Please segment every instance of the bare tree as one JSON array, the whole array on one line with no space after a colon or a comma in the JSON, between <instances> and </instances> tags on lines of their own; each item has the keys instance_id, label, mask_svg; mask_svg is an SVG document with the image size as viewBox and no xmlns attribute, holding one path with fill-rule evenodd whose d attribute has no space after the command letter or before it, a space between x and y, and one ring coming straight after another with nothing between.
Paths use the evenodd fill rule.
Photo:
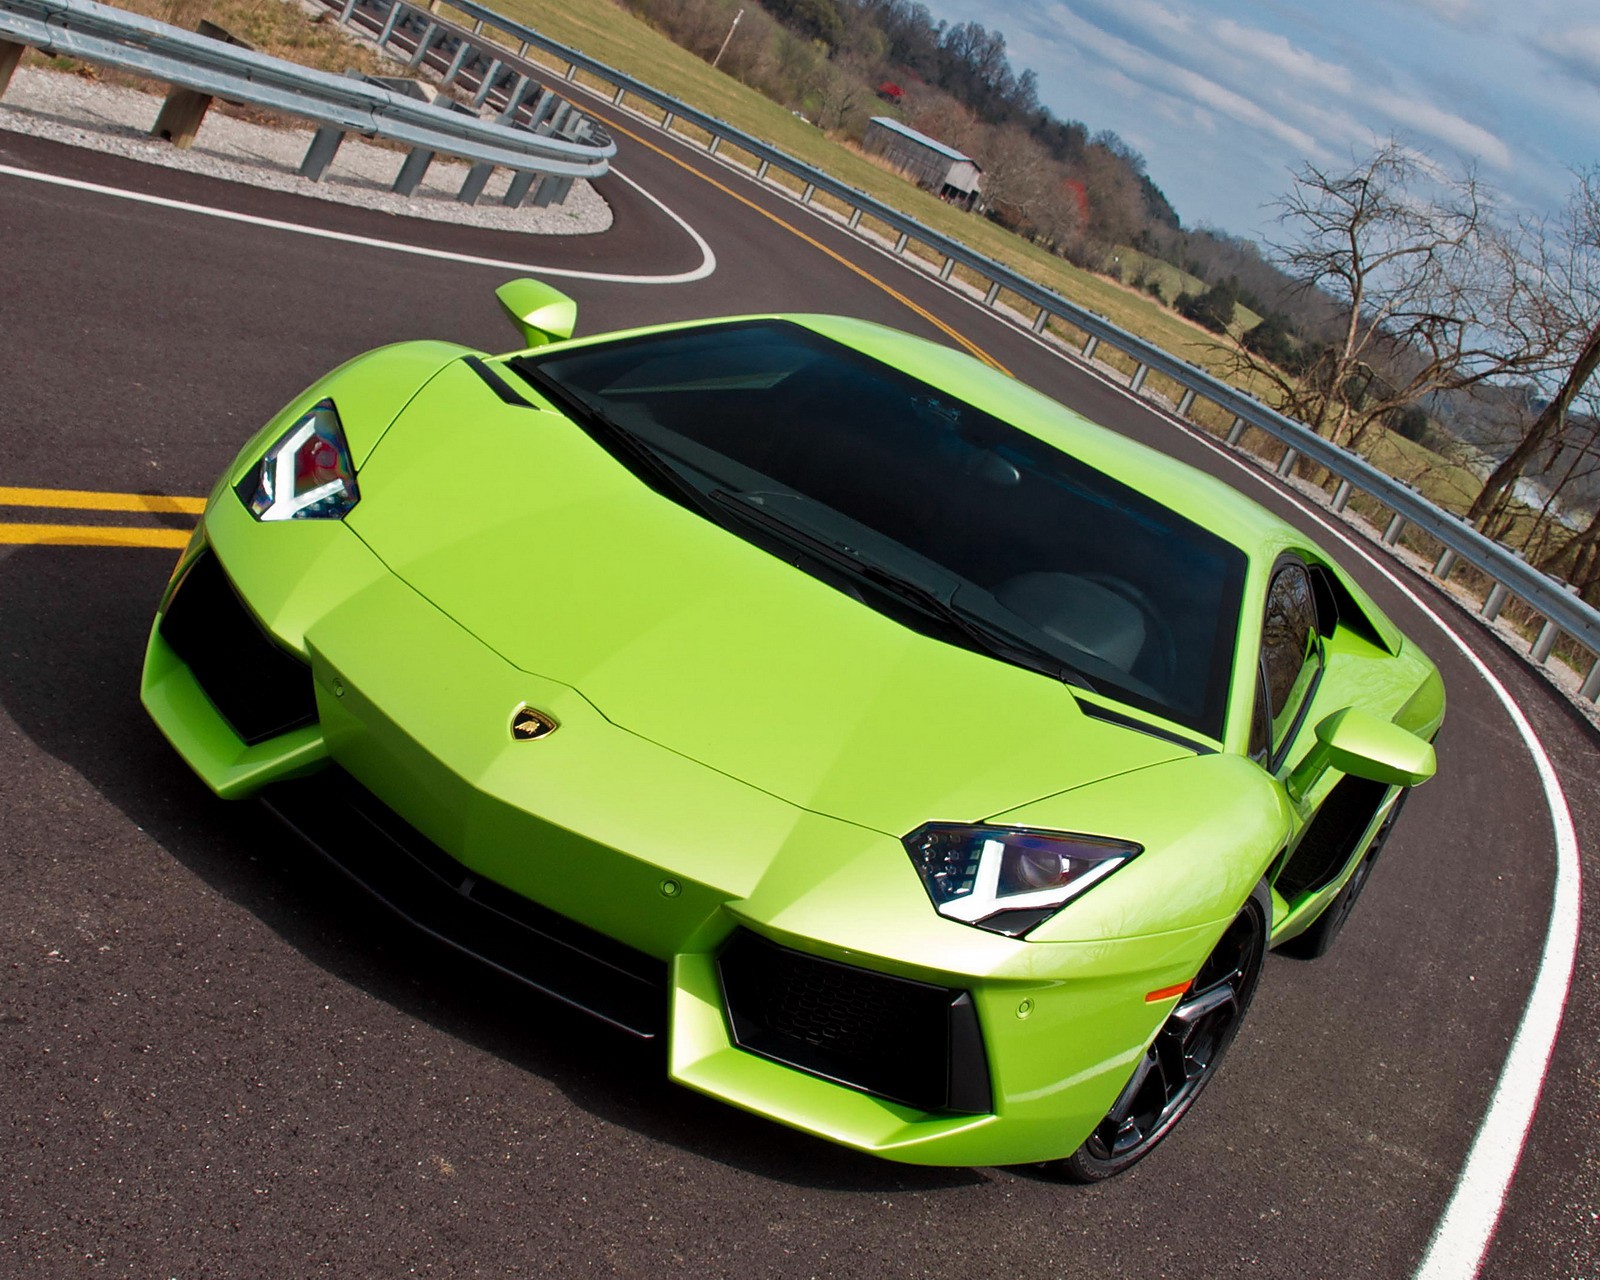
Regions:
<instances>
[{"instance_id":1,"label":"bare tree","mask_svg":"<svg viewBox=\"0 0 1600 1280\"><path fill-rule=\"evenodd\" d=\"M1131 243L1145 224L1142 193L1137 176L1130 170L1124 157L1099 140L1087 146L1079 163L1074 167L1072 176L1082 183L1088 207L1087 235L1103 248L1125 243Z\"/></svg>"},{"instance_id":2,"label":"bare tree","mask_svg":"<svg viewBox=\"0 0 1600 1280\"><path fill-rule=\"evenodd\" d=\"M1492 472L1466 515L1487 528L1502 520L1515 484L1544 453L1553 466L1573 404L1600 367L1600 166L1580 173L1562 223L1550 235L1539 227L1542 252L1539 280L1549 327L1553 330L1561 375L1553 394L1510 452Z\"/></svg>"},{"instance_id":3,"label":"bare tree","mask_svg":"<svg viewBox=\"0 0 1600 1280\"><path fill-rule=\"evenodd\" d=\"M1541 368L1549 358L1550 338L1517 233L1498 224L1473 174L1445 174L1424 157L1390 139L1348 170L1334 171L1308 163L1297 172L1293 189L1276 204L1288 238L1267 244L1272 255L1303 291L1319 293L1335 302L1337 319L1291 371L1245 349L1237 362L1274 385L1281 408L1337 441L1353 445L1373 426L1438 391L1466 388L1485 380Z\"/></svg>"},{"instance_id":4,"label":"bare tree","mask_svg":"<svg viewBox=\"0 0 1600 1280\"><path fill-rule=\"evenodd\" d=\"M1008 124L984 128L974 154L983 167L983 194L987 204L1004 212L1007 222L1022 230L1035 231L1046 218L1045 207L1052 199L1061 200L1059 168L1040 144L1019 125Z\"/></svg>"}]
</instances>

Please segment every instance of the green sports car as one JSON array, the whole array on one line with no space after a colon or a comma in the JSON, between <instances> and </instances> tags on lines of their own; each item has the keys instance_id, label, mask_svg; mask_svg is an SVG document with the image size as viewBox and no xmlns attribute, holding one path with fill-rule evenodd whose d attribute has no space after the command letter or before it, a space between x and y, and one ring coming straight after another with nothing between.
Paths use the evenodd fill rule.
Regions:
<instances>
[{"instance_id":1,"label":"green sports car","mask_svg":"<svg viewBox=\"0 0 1600 1280\"><path fill-rule=\"evenodd\" d=\"M314 384L261 430L221 479L160 603L143 668L142 701L187 763L222 797L256 797L361 885L419 927L544 992L642 1037L664 1036L673 1080L798 1129L895 1160L947 1166L1046 1162L1070 1180L1104 1179L1144 1157L1188 1111L1239 1028L1270 947L1317 956L1338 934L1409 788L1431 777L1445 694L1434 666L1315 543L1220 482L1092 424L1007 376L943 347L859 320L817 315L742 317L572 340L576 306L547 285L519 279L498 291L526 346L504 357L437 342L402 343L358 357Z\"/></svg>"}]
</instances>

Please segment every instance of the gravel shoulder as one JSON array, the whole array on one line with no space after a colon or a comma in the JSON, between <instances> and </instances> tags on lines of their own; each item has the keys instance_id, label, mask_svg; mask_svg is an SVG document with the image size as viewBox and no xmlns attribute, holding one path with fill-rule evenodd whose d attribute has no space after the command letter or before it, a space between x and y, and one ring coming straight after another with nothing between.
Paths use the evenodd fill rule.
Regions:
<instances>
[{"instance_id":1,"label":"gravel shoulder","mask_svg":"<svg viewBox=\"0 0 1600 1280\"><path fill-rule=\"evenodd\" d=\"M310 128L277 128L235 119L213 109L207 116L192 147L184 150L148 135L161 107L161 97L130 88L107 85L75 74L23 68L16 73L0 107L0 128L181 170L388 213L477 228L541 235L583 235L604 232L612 225L612 209L588 181L577 180L563 205L509 209L500 203L512 177L506 170L496 170L478 204L468 206L455 199L469 168L460 162L437 159L412 197L399 196L390 191L404 154L348 136L320 183L299 177L297 171L314 134Z\"/></svg>"}]
</instances>

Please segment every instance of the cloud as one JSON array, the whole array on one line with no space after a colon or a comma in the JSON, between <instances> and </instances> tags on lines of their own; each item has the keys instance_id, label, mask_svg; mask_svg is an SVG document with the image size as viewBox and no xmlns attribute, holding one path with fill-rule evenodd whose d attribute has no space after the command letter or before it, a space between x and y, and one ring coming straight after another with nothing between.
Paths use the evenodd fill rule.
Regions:
<instances>
[{"instance_id":1,"label":"cloud","mask_svg":"<svg viewBox=\"0 0 1600 1280\"><path fill-rule=\"evenodd\" d=\"M1586 26L1547 34L1528 43L1534 50L1561 70L1594 88L1600 89L1600 26Z\"/></svg>"},{"instance_id":2,"label":"cloud","mask_svg":"<svg viewBox=\"0 0 1600 1280\"><path fill-rule=\"evenodd\" d=\"M1484 15L1484 7L1475 0L1410 0L1413 4L1452 26L1470 28L1481 25Z\"/></svg>"},{"instance_id":3,"label":"cloud","mask_svg":"<svg viewBox=\"0 0 1600 1280\"><path fill-rule=\"evenodd\" d=\"M1379 89L1368 89L1366 96L1371 104L1391 117L1402 129L1418 131L1447 144L1500 170L1510 170L1515 162L1512 150L1504 141L1491 132L1427 102Z\"/></svg>"},{"instance_id":4,"label":"cloud","mask_svg":"<svg viewBox=\"0 0 1600 1280\"><path fill-rule=\"evenodd\" d=\"M1316 138L1251 99L1180 63L1163 58L1153 50L1138 47L1112 33L1082 19L1064 4L1055 4L1047 11L1054 27L1080 49L1144 87L1146 91L1182 99L1272 137L1296 150L1301 155L1315 155L1322 150ZM1186 18L1150 0L1130 0L1121 8L1124 15L1135 14L1166 31L1193 31Z\"/></svg>"},{"instance_id":5,"label":"cloud","mask_svg":"<svg viewBox=\"0 0 1600 1280\"><path fill-rule=\"evenodd\" d=\"M1224 18L1212 24L1212 31L1223 46L1243 55L1248 61L1273 67L1293 79L1298 86L1315 86L1343 95L1349 95L1356 79L1349 68L1324 61L1296 47L1285 37Z\"/></svg>"}]
</instances>

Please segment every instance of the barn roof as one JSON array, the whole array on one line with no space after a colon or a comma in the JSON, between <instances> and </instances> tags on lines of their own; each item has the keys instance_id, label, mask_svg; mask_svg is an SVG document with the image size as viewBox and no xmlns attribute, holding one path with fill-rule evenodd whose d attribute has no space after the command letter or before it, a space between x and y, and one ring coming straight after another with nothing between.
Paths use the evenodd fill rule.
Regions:
<instances>
[{"instance_id":1,"label":"barn roof","mask_svg":"<svg viewBox=\"0 0 1600 1280\"><path fill-rule=\"evenodd\" d=\"M951 147L892 118L881 117L872 117L871 122L920 144L950 159L970 163L981 169L975 160Z\"/></svg>"}]
</instances>

